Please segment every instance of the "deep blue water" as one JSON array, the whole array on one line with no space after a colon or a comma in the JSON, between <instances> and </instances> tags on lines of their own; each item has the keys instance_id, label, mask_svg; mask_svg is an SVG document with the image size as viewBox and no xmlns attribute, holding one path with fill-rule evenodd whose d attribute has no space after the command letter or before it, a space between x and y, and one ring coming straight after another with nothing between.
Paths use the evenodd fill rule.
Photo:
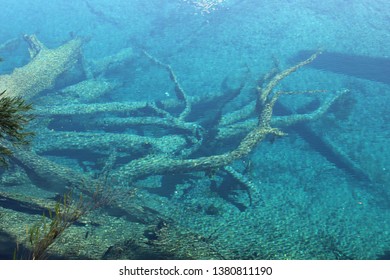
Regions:
<instances>
[{"instance_id":1,"label":"deep blue water","mask_svg":"<svg viewBox=\"0 0 390 280\"><path fill-rule=\"evenodd\" d=\"M0 256L10 259L15 240L23 240L25 227L40 220L42 209L36 198L57 200L70 187L71 177L102 178L102 174L108 174L107 185L118 193L123 203L95 211L65 231L74 242L63 241L48 254L52 258L189 258L182 251L193 242L202 252L196 258L261 259L388 259L390 249L390 52L390 3L381 0L331 1L303 0L289 1L235 0L215 1L211 0L53 1L21 1L1 0L0 41L0 75L11 75L34 61L30 56L25 35L34 35L46 47L53 50L72 40L81 40L81 52L72 66L58 76L52 84L28 99L34 105L37 116L29 128L37 134L28 148L33 154L79 175L65 175L53 169L44 172L15 155L10 161L10 167L1 171L0 202ZM161 156L172 159L193 159L233 151L256 121L256 88L267 84L266 73L280 72L305 59L319 50L323 52L316 60L284 79L273 91L308 93L282 95L274 109L275 126L288 134L282 137L268 136L248 155L228 164L244 177L240 180L223 167L200 171L149 173L131 181L125 166L150 155ZM278 119L296 114L310 114L346 88L349 92L341 96L318 118L292 125L278 125ZM185 104L179 95L181 90L192 103L191 111L180 119ZM136 101L143 105L134 110L113 108L112 104L134 106ZM182 234L162 235L167 223ZM229 121L232 112L242 112L241 118ZM171 243L177 244L173 256L167 253ZM93 113L88 111L105 105L112 107ZM229 138L220 133L236 129ZM152 157L140 171L153 164ZM25 205L26 199L38 205ZM24 222L15 226L14 219ZM116 247L125 248L121 254Z\"/></svg>"}]
</instances>

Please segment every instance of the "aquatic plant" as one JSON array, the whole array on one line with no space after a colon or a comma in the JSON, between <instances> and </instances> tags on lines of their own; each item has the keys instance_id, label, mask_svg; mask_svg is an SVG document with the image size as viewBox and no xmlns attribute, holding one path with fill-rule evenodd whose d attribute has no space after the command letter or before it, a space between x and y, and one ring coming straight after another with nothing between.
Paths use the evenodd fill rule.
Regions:
<instances>
[{"instance_id":1,"label":"aquatic plant","mask_svg":"<svg viewBox=\"0 0 390 280\"><path fill-rule=\"evenodd\" d=\"M27 103L20 97L12 97L4 96L6 91L5 90L0 93L0 164L4 166L7 164L6 157L12 155L12 151L4 145L4 141L10 142L14 146L25 145L29 143L29 138L34 133L26 131L25 126L33 119L32 115L27 113L32 109L32 105Z\"/></svg>"},{"instance_id":2,"label":"aquatic plant","mask_svg":"<svg viewBox=\"0 0 390 280\"><path fill-rule=\"evenodd\" d=\"M46 217L44 213L41 220L29 228L27 230L28 240L31 247L31 259L36 260L47 258L47 250L63 233L67 229L83 215L86 213L87 209L83 204L82 196L78 202L74 203L70 194L65 194L62 201L57 202L53 210L48 209L49 217Z\"/></svg>"},{"instance_id":3,"label":"aquatic plant","mask_svg":"<svg viewBox=\"0 0 390 280\"><path fill-rule=\"evenodd\" d=\"M31 248L31 253L29 257L34 260L45 259L47 258L47 251L52 244L71 226L82 217L91 211L105 206L109 204L113 201L113 195L105 184L97 184L94 188L95 191L91 194L89 199L85 199L81 193L77 199L73 198L73 192L71 191L64 194L61 200L57 201L52 209L48 208L48 216L43 213L41 220L37 222L32 226L27 229L27 239Z\"/></svg>"}]
</instances>

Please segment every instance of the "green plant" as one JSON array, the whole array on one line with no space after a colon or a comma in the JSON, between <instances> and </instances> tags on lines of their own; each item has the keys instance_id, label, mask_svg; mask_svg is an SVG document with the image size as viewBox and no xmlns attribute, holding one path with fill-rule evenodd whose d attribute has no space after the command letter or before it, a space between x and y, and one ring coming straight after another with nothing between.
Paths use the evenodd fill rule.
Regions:
<instances>
[{"instance_id":1,"label":"green plant","mask_svg":"<svg viewBox=\"0 0 390 280\"><path fill-rule=\"evenodd\" d=\"M5 96L5 90L0 93L0 164L4 166L7 165L6 157L12 155L12 151L5 145L5 141L9 141L13 146L25 145L29 143L29 137L35 133L25 131L26 125L33 119L33 115L26 113L32 109L32 105L25 102L23 98L19 97L13 97Z\"/></svg>"},{"instance_id":2,"label":"green plant","mask_svg":"<svg viewBox=\"0 0 390 280\"><path fill-rule=\"evenodd\" d=\"M28 241L31 247L31 259L36 260L45 259L47 250L61 235L64 231L68 228L89 210L87 206L83 202L82 195L77 202L73 201L71 193L63 195L63 200L56 203L53 210L48 210L49 218L43 213L41 221L35 223L32 227L27 229Z\"/></svg>"},{"instance_id":3,"label":"green plant","mask_svg":"<svg viewBox=\"0 0 390 280\"><path fill-rule=\"evenodd\" d=\"M27 239L31 249L31 253L29 257L34 260L44 259L47 258L47 250L63 233L67 229L71 226L83 216L92 211L110 204L114 198L112 190L107 187L106 182L102 179L103 181L97 181L92 188L92 192L88 194L88 199L85 200L81 193L77 200L73 198L73 192L71 191L63 195L63 198L55 203L53 209L48 209L48 216L43 213L41 220L35 223L34 225L27 229Z\"/></svg>"}]
</instances>

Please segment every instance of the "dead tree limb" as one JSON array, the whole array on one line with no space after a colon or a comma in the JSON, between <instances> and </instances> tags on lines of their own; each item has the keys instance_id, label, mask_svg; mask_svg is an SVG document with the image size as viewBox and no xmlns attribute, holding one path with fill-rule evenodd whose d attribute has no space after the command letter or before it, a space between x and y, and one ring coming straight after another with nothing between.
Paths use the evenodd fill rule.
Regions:
<instances>
[{"instance_id":1,"label":"dead tree limb","mask_svg":"<svg viewBox=\"0 0 390 280\"><path fill-rule=\"evenodd\" d=\"M279 136L285 135L282 131L276 128L271 127L273 109L276 102L283 92L273 92L274 88L286 77L305 65L313 61L318 56L318 52L306 60L301 62L274 76L267 84L264 88L258 88L257 106L258 112L258 119L257 124L242 140L236 149L219 155L214 155L192 159L182 159L164 155L154 155L135 160L125 165L115 172L115 176L119 176L130 181L151 175L173 173L181 173L199 171L203 171L220 168L228 165L235 160L239 159L248 155L267 135L272 134Z\"/></svg>"}]
</instances>

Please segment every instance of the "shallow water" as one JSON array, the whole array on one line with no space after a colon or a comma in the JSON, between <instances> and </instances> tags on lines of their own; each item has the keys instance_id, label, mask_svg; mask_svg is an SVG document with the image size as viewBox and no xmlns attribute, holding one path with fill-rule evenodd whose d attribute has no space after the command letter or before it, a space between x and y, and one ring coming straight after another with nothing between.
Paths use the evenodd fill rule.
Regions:
<instances>
[{"instance_id":1,"label":"shallow water","mask_svg":"<svg viewBox=\"0 0 390 280\"><path fill-rule=\"evenodd\" d=\"M389 62L390 32L390 5L385 1L277 1L239 0L67 1L3 1L0 41L0 82L19 71L25 71L16 88L40 89L21 91L22 96L34 105L35 118L27 129L36 133L29 146L14 150L7 169L1 169L0 194L0 258L12 258L15 246L19 244L18 258L32 257L26 229L42 223L42 212L49 217L49 209L71 191L75 205L81 192L88 211L63 231L45 253L46 258L75 259L388 259L390 248L390 160L389 130L390 75ZM263 89L278 74L320 50L324 52L315 60L279 82L272 92L284 92L275 105L271 124L287 134L281 137L270 134L252 148L249 154L217 166L215 156L233 151L256 124L262 105L256 103L259 87ZM78 39L81 47L74 50L74 58L59 66L60 59L46 54ZM311 118L293 124L286 122L298 114ZM31 38L39 39L38 50L31 52ZM209 167L198 168L198 158L211 162ZM105 197L95 206L94 193ZM54 75L53 83L46 80L49 75ZM38 65L32 71L27 65Z\"/></svg>"}]
</instances>

